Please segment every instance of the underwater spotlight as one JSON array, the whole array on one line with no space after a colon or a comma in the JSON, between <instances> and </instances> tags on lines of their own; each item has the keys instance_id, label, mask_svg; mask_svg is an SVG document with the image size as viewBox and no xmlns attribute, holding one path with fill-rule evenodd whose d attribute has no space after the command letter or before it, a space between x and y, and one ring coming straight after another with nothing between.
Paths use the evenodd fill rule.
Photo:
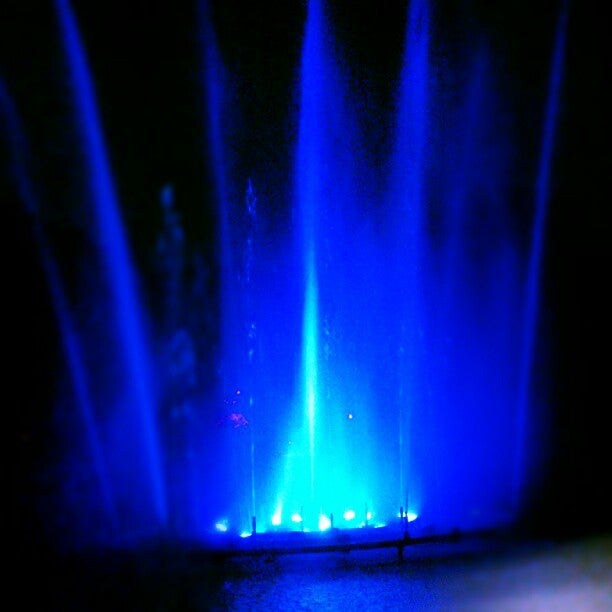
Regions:
<instances>
[{"instance_id":1,"label":"underwater spotlight","mask_svg":"<svg viewBox=\"0 0 612 612\"><path fill-rule=\"evenodd\" d=\"M331 522L330 518L322 514L319 516L318 527L320 531L325 531L331 528Z\"/></svg>"},{"instance_id":2,"label":"underwater spotlight","mask_svg":"<svg viewBox=\"0 0 612 612\"><path fill-rule=\"evenodd\" d=\"M216 523L215 524L215 529L220 532L227 532L228 528L227 520L223 520Z\"/></svg>"},{"instance_id":3,"label":"underwater spotlight","mask_svg":"<svg viewBox=\"0 0 612 612\"><path fill-rule=\"evenodd\" d=\"M346 521L350 521L354 519L356 515L355 516L355 511L351 509L348 510L343 513L343 517Z\"/></svg>"},{"instance_id":4,"label":"underwater spotlight","mask_svg":"<svg viewBox=\"0 0 612 612\"><path fill-rule=\"evenodd\" d=\"M295 523L300 523L303 521L302 516L298 513L293 513L291 517L291 521Z\"/></svg>"},{"instance_id":5,"label":"underwater spotlight","mask_svg":"<svg viewBox=\"0 0 612 612\"><path fill-rule=\"evenodd\" d=\"M278 512L274 514L271 519L271 522L273 526L280 526L281 524L281 514Z\"/></svg>"},{"instance_id":6,"label":"underwater spotlight","mask_svg":"<svg viewBox=\"0 0 612 612\"><path fill-rule=\"evenodd\" d=\"M408 511L404 514L402 509L397 515L397 517L401 519L405 518L407 522L411 522L417 519L419 515L412 511Z\"/></svg>"}]
</instances>

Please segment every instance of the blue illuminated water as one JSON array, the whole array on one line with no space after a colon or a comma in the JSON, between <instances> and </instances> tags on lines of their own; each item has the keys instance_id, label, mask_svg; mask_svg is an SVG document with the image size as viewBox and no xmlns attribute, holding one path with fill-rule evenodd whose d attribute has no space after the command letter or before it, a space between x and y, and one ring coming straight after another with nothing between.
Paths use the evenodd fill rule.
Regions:
<instances>
[{"instance_id":1,"label":"blue illuminated water","mask_svg":"<svg viewBox=\"0 0 612 612\"><path fill-rule=\"evenodd\" d=\"M171 184L163 187L157 256L165 280L155 308L131 249L139 229L126 222L117 193L85 49L68 0L56 1L76 124L82 145L83 209L91 221L86 231L91 250L82 286L90 312L71 305L41 226L39 239L76 398L60 398L66 412L72 402L81 416L89 454L66 450L65 508L74 515L93 514L100 519L96 532L81 528L77 540L130 541L155 536L198 539L213 533L321 529L336 527L376 526L396 522L399 509L409 513L411 529L440 532L503 525L516 519L524 500L517 493L537 470L524 439L532 410L529 376L537 343L538 297L562 52L557 41L547 105L531 245L516 220L511 188L517 139L500 115L505 107L493 52L485 40L467 45L453 61L441 61L435 6L425 0L407 2L404 47L397 50L399 68L392 101L377 113L383 146L370 147L363 93L345 52L335 40L334 24L323 0L308 1L295 75L290 188L270 203L271 189L237 170L236 108L230 68L223 63L208 2L198 5L202 92L203 172L211 176L210 207L216 212L215 257L190 278L197 285L208 273L216 278L215 294L200 302L186 289L190 247ZM205 336L192 322L215 319L215 336ZM77 487L81 472L96 475ZM272 169L260 182L276 180Z\"/></svg>"},{"instance_id":2,"label":"blue illuminated water","mask_svg":"<svg viewBox=\"0 0 612 612\"><path fill-rule=\"evenodd\" d=\"M82 346L70 312L69 302L64 290L59 269L42 224L39 219L40 205L35 188L29 175L27 147L22 127L13 102L1 80L0 83L0 116L4 116L8 129L14 178L19 192L28 211L34 220L34 233L40 257L48 282L49 290L66 359L68 372L74 394L75 394L89 453L105 518L114 527L117 523L117 511L113 489L109 476L99 432L95 421L93 400L86 370Z\"/></svg>"},{"instance_id":3,"label":"blue illuminated water","mask_svg":"<svg viewBox=\"0 0 612 612\"><path fill-rule=\"evenodd\" d=\"M518 503L526 494L525 488L530 484L524 482L523 476L529 451L525 448L526 444L524 437L528 419L530 395L530 384L534 359L534 353L537 349L536 336L539 319L542 262L544 254L545 231L550 195L550 187L559 109L564 63L569 2L565 0L562 4L556 30L550 70L546 107L544 118L538 171L535 183L535 212L531 235L531 246L524 292L524 316L522 326L521 368L518 389L517 423L516 429L519 440L517 446L514 473L515 496Z\"/></svg>"},{"instance_id":4,"label":"blue illuminated water","mask_svg":"<svg viewBox=\"0 0 612 612\"><path fill-rule=\"evenodd\" d=\"M122 440L117 440L110 453L126 452L123 465L116 466L115 481L122 478L132 492L139 507L136 515L147 516L147 524L163 528L168 520L167 502L159 441L155 394L149 362L150 352L145 336L142 312L137 292L137 285L126 234L108 160L97 109L94 89L75 19L67 0L58 0L57 7L73 91L75 111L81 126L89 195L93 203L102 279L112 305L111 345L117 343L115 357L121 360L120 376L123 384L117 386L124 395L117 407L117 417L127 429Z\"/></svg>"}]
</instances>

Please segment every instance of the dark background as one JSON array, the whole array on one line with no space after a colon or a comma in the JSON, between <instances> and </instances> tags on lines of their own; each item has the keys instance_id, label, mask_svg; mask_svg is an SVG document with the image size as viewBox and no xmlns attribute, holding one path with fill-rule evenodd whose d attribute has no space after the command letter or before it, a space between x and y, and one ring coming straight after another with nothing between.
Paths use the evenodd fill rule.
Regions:
<instances>
[{"instance_id":1,"label":"dark background","mask_svg":"<svg viewBox=\"0 0 612 612\"><path fill-rule=\"evenodd\" d=\"M610 321L612 155L610 151L611 67L605 20L592 2L574 2L570 7L566 62L554 163L543 275L542 331L547 343L535 368L545 368L552 383L544 433L553 443L546 460L547 476L523 522L538 533L566 536L609 531L612 506L610 499ZM140 227L141 256L146 257L160 223L149 206L165 183L172 181L190 241L206 248L214 241L214 213L206 204L212 182L203 163L206 145L201 116L203 101L196 11L190 2L118 1L97 2L74 0L73 4L95 78L106 138L121 200L130 202L127 219ZM51 400L60 372L61 355L50 300L32 232L32 223L12 180L6 125L3 121L0 166L3 224L3 290L5 376L3 446L8 449L7 472L11 532L35 546L45 510L41 503L39 472L62 451L54 433ZM28 161L35 184L44 186L45 222L60 236L64 252L78 251L79 228L84 222L64 203L74 196L74 154L78 147L71 116L69 88L52 3L4 0L0 6L0 75L19 112L30 147ZM213 19L230 79L233 102L242 109L235 124L239 176L278 167L279 181L287 181L294 101L290 93L296 78L305 8L302 2L229 0L211 3ZM434 10L443 29L462 22L455 32L487 32L499 57L499 69L507 72L508 96L522 109L515 128L531 138L541 124L558 2L511 0L500 2L442 2ZM372 105L388 105L398 71L406 16L404 2L355 2L336 0L329 11L348 64L369 85ZM463 43L450 40L447 48L436 49L437 56L452 63L452 47Z\"/></svg>"}]
</instances>

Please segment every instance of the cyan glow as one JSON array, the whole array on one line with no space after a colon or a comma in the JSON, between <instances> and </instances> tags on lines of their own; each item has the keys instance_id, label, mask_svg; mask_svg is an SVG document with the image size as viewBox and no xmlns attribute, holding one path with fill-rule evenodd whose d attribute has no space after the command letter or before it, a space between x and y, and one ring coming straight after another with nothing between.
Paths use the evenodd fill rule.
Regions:
<instances>
[{"instance_id":1,"label":"cyan glow","mask_svg":"<svg viewBox=\"0 0 612 612\"><path fill-rule=\"evenodd\" d=\"M310 463L310 502L315 499L316 432L317 388L317 377L319 356L318 343L319 326L318 321L318 296L314 258L314 254L310 251L306 264L306 279L303 336L302 340L303 346L303 400L307 417L308 427L308 444Z\"/></svg>"},{"instance_id":2,"label":"cyan glow","mask_svg":"<svg viewBox=\"0 0 612 612\"><path fill-rule=\"evenodd\" d=\"M343 517L346 521L350 521L354 519L356 515L355 514L354 510L348 510L344 512Z\"/></svg>"}]
</instances>

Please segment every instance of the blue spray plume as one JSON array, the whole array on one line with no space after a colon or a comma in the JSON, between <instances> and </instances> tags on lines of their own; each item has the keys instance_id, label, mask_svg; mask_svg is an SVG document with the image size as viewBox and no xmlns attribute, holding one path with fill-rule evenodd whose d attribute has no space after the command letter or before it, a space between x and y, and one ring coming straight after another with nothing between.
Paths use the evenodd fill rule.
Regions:
<instances>
[{"instance_id":1,"label":"blue spray plume","mask_svg":"<svg viewBox=\"0 0 612 612\"><path fill-rule=\"evenodd\" d=\"M121 377L109 408L94 407L83 415L99 476L127 538L132 534L130 519L142 515L150 533L165 533L168 525L178 527L175 534L196 539L209 531L250 533L256 516L257 529L327 530L332 525L346 527L373 526L395 520L400 506L409 514L414 529L446 531L504 524L517 516L515 494L527 481L533 458L522 437L532 410L527 401L537 327L539 280L554 138L557 93L551 94L546 113L531 252L522 252L505 187L509 181L514 140L498 127L497 77L492 71L492 51L484 44L446 68L457 91L443 97L436 61L436 15L427 0L412 0L407 9L406 32L394 103L379 116L390 136L377 152L368 151L355 80L350 80L324 1L308 2L296 83L295 135L291 190L272 205L246 175L238 177L230 73L223 64L208 4L199 3L205 154L217 224L218 336L204 352L214 355L215 390L178 389L170 393L172 421L160 408L160 394L172 374L152 370L153 346L179 345L169 366L196 372L200 366L193 346L201 340L179 323L154 345L145 334L145 314L101 130L91 75L68 1L57 2L83 143L102 283L98 307L110 306L108 352L121 357ZM170 231L180 231L181 219L167 191L164 208ZM280 231L274 227L275 208L287 207L291 223ZM135 464L122 473L115 459L129 448ZM551 92L560 88L561 68L553 68ZM530 261L527 281L520 280L523 261ZM167 291L180 292L179 274ZM60 325L66 343L72 334L66 325ZM76 378L95 379L91 368ZM79 337L82 352L92 347ZM177 518L197 514L191 523Z\"/></svg>"},{"instance_id":2,"label":"blue spray plume","mask_svg":"<svg viewBox=\"0 0 612 612\"><path fill-rule=\"evenodd\" d=\"M74 95L75 107L82 133L91 196L94 202L97 235L108 287L112 297L114 323L116 327L115 333L120 344L126 376L126 384L130 386L131 396L124 409L137 412L138 427L134 434L134 439L142 441L147 472L141 476L150 483L150 505L160 526L167 522L168 514L161 455L156 419L156 408L149 362L149 352L143 328L142 316L127 238L122 220L103 138L94 89L81 40L72 11L67 0L58 0L56 4L69 67Z\"/></svg>"}]
</instances>

